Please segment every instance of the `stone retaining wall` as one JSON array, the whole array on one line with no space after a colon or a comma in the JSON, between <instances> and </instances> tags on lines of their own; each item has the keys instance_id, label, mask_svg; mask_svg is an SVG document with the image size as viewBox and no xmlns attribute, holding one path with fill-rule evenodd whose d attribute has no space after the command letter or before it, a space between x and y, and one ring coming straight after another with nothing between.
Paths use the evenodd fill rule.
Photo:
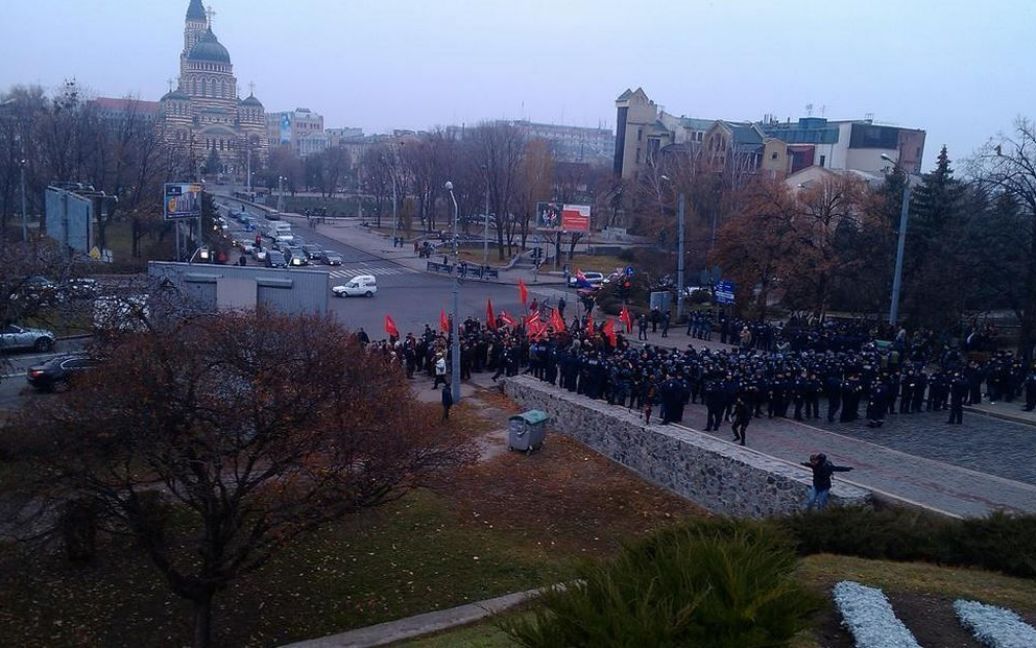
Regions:
<instances>
[{"instance_id":1,"label":"stone retaining wall","mask_svg":"<svg viewBox=\"0 0 1036 648\"><path fill-rule=\"evenodd\" d=\"M566 434L608 458L632 470L645 479L670 490L713 512L732 516L763 517L788 513L801 509L811 485L810 471L747 448L725 442L706 434L673 426L645 426L641 418L623 409L555 388L532 378L520 376L505 380L504 392L524 409L541 409L551 415L549 430ZM870 493L855 486L835 481L830 498L831 505L869 505Z\"/></svg>"}]
</instances>

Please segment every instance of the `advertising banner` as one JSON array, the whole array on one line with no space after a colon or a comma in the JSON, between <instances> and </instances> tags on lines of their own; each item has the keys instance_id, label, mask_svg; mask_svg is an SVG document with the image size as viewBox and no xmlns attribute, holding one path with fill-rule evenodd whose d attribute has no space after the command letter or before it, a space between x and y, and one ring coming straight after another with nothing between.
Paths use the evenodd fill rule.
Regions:
<instances>
[{"instance_id":1,"label":"advertising banner","mask_svg":"<svg viewBox=\"0 0 1036 648\"><path fill-rule=\"evenodd\" d=\"M564 204L561 215L561 228L567 232L590 232L590 224L591 206L587 205L576 205Z\"/></svg>"},{"instance_id":2,"label":"advertising banner","mask_svg":"<svg viewBox=\"0 0 1036 648\"><path fill-rule=\"evenodd\" d=\"M578 232L589 232L591 207L587 205L560 204L555 202L540 202L537 206L537 212L536 225L537 229L547 231Z\"/></svg>"},{"instance_id":3,"label":"advertising banner","mask_svg":"<svg viewBox=\"0 0 1036 648\"><path fill-rule=\"evenodd\" d=\"M191 218L200 218L202 209L202 185L193 183L166 183L165 187L164 206L164 220L175 220Z\"/></svg>"}]
</instances>

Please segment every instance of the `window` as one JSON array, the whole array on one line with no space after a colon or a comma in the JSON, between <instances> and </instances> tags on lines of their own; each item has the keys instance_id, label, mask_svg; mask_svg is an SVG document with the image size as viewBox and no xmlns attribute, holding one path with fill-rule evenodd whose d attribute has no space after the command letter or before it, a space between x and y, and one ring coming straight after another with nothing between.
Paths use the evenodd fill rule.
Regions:
<instances>
[{"instance_id":1,"label":"window","mask_svg":"<svg viewBox=\"0 0 1036 648\"><path fill-rule=\"evenodd\" d=\"M821 167L825 167L826 158L825 154L820 156L819 166Z\"/></svg>"},{"instance_id":2,"label":"window","mask_svg":"<svg viewBox=\"0 0 1036 648\"><path fill-rule=\"evenodd\" d=\"M636 150L635 161L636 165L641 163L641 150L639 147Z\"/></svg>"},{"instance_id":3,"label":"window","mask_svg":"<svg viewBox=\"0 0 1036 648\"><path fill-rule=\"evenodd\" d=\"M771 160L777 160L778 158L778 154L777 152L773 152L771 155Z\"/></svg>"},{"instance_id":4,"label":"window","mask_svg":"<svg viewBox=\"0 0 1036 648\"><path fill-rule=\"evenodd\" d=\"M643 129L642 128L638 128L637 139L638 141L642 141L643 131Z\"/></svg>"}]
</instances>

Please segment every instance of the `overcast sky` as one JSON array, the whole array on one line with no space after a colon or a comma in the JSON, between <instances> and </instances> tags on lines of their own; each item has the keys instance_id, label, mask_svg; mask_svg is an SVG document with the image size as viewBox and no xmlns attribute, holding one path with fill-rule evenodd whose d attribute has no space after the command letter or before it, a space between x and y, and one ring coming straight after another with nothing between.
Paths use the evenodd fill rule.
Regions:
<instances>
[{"instance_id":1,"label":"overcast sky","mask_svg":"<svg viewBox=\"0 0 1036 648\"><path fill-rule=\"evenodd\" d=\"M634 2L627 0L207 0L215 8L214 31L228 50L243 94L251 81L268 112L306 107L324 115L326 127L359 126L369 133L507 118L615 128L614 98L626 88L640 86L669 112L696 117L757 120L769 112L781 119L805 116L807 103L828 118L861 118L871 113L876 121L927 129L926 169L944 143L954 160L966 157L994 133L1007 130L1018 115L1036 118L1036 3L1032 0L742 0ZM158 99L177 72L187 0L5 0L0 87L33 82L52 89L69 76L99 95Z\"/></svg>"}]
</instances>

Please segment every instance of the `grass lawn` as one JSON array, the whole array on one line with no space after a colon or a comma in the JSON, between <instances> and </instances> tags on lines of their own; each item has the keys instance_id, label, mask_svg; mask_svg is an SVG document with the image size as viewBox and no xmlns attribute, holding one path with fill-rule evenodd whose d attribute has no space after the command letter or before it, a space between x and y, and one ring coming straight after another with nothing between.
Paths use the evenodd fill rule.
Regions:
<instances>
[{"instance_id":1,"label":"grass lawn","mask_svg":"<svg viewBox=\"0 0 1036 648\"><path fill-rule=\"evenodd\" d=\"M679 498L645 483L627 471L564 437L551 436L544 450L531 456L503 451L502 431L515 406L497 393L484 390L455 408L450 424L478 438L483 447L483 461L453 475L434 489L415 492L398 502L327 527L286 550L263 569L237 582L217 597L214 624L219 646L270 646L324 635L564 581L571 577L577 560L610 556L622 543L701 510ZM61 554L17 549L0 543L0 635L5 646L90 645L121 646L188 645L190 608L170 591L142 551L123 539L109 539L92 565L71 568ZM0 465L0 478L17 478L17 465Z\"/></svg>"}]
</instances>

